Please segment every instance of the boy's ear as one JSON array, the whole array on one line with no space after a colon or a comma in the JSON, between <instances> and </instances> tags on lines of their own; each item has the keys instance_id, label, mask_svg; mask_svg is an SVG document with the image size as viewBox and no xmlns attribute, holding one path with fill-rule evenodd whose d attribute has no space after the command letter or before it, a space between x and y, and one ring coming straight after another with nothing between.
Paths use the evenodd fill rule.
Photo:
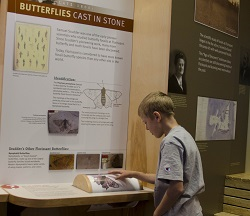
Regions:
<instances>
[{"instance_id":1,"label":"boy's ear","mask_svg":"<svg viewBox=\"0 0 250 216\"><path fill-rule=\"evenodd\" d=\"M158 111L154 111L153 113L154 117L157 121L160 121L161 119L161 115Z\"/></svg>"}]
</instances>

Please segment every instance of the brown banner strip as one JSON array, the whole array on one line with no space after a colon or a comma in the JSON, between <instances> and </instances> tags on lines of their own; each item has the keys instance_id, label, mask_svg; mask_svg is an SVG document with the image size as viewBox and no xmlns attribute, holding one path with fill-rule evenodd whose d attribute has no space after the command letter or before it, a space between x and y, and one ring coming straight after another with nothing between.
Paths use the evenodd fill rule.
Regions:
<instances>
[{"instance_id":1,"label":"brown banner strip","mask_svg":"<svg viewBox=\"0 0 250 216\"><path fill-rule=\"evenodd\" d=\"M89 25L101 27L129 32L133 32L133 20L131 19L124 18L97 13L81 10L71 8L67 8L49 4L43 3L34 2L23 0L9 0L8 5L8 12L12 12L14 13L27 15L58 20Z\"/></svg>"}]
</instances>

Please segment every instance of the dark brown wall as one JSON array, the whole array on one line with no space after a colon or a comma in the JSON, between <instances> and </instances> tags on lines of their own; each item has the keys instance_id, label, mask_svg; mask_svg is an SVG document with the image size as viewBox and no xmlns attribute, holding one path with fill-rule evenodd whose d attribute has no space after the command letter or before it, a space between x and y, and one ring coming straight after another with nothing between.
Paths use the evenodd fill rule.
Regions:
<instances>
[{"instance_id":1,"label":"dark brown wall","mask_svg":"<svg viewBox=\"0 0 250 216\"><path fill-rule=\"evenodd\" d=\"M187 58L186 76L187 86L187 95L180 100L185 99L187 107L176 106L176 116L180 123L195 137L196 127L197 105L197 98L199 96L237 101L237 111L235 140L225 141L200 141L196 143L200 149L203 165L206 188L206 192L201 195L200 198L202 204L204 215L211 215L222 210L224 183L224 176L228 174L244 172L245 168L245 155L247 138L249 87L239 85L240 50L244 47L250 49L250 37L249 18L250 2L247 0L240 0L240 12L239 37L234 37L201 24L194 21L195 5L195 0L188 1L186 0L174 0L172 3L172 16L171 33L170 56L177 50L183 51ZM210 69L206 69L206 73L198 71L198 61L200 48L199 43L200 33L212 36L214 38L224 41L233 45L232 56L232 66L231 73L217 71ZM210 17L210 20L218 18L222 14L214 15ZM243 93L239 94L239 87L246 91ZM203 1L208 2L208 0L198 0ZM170 65L173 64L171 58ZM214 52L206 51L211 54ZM220 2L216 0L213 2Z\"/></svg>"}]
</instances>

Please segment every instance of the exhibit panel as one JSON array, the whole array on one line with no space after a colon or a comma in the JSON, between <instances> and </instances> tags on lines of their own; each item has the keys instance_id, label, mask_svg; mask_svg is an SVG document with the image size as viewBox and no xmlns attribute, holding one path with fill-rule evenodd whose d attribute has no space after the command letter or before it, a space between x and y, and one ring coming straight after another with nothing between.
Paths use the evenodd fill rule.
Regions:
<instances>
[{"instance_id":1,"label":"exhibit panel","mask_svg":"<svg viewBox=\"0 0 250 216\"><path fill-rule=\"evenodd\" d=\"M1 37L0 44L0 81L1 85L0 92L0 102L1 106L0 107L0 112L2 109L2 85L3 73L4 61L4 57L5 39L5 27L6 23L7 5L7 0L3 1L3 0L0 3L0 27L1 25L0 32L0 39Z\"/></svg>"},{"instance_id":2,"label":"exhibit panel","mask_svg":"<svg viewBox=\"0 0 250 216\"><path fill-rule=\"evenodd\" d=\"M196 140L202 158L206 190L200 197L204 215L211 215L222 210L224 187L224 178L226 174L244 172L249 106L249 59L248 54L250 50L248 20L250 4L247 0L236 1L179 0L141 1L121 1L111 0L107 2L75 0L71 2L54 0L44 1L12 0L7 13L7 1L1 0L1 39L5 37L5 19L7 14L6 41L6 49L0 49L0 73L4 73L2 109L0 151L4 152L0 168L1 172L9 174L0 176L1 183L23 183L72 182L78 173L98 174L105 177L93 178L94 184L105 191L118 186L107 178L107 170L125 168L154 174L157 164L160 139L156 139L145 129L145 125L137 115L137 109L140 102L149 92L159 90L169 93L176 106L175 110L178 122L188 130ZM174 82L175 66L175 58L177 54L183 56L185 68L181 83ZM56 209L48 215L60 215L60 210ZM2 48L5 44L5 40L0 40ZM27 209L27 214L35 210ZM43 210L36 210L42 215Z\"/></svg>"},{"instance_id":3,"label":"exhibit panel","mask_svg":"<svg viewBox=\"0 0 250 216\"><path fill-rule=\"evenodd\" d=\"M1 175L1 182L5 184L22 183L65 182L72 182L76 174L86 172L94 174L107 172L107 169L125 168L130 82L134 1L110 1L105 4L95 1L40 1L17 0L8 2L5 49L2 112L0 150L5 153L0 166L0 171L9 175Z\"/></svg>"}]
</instances>

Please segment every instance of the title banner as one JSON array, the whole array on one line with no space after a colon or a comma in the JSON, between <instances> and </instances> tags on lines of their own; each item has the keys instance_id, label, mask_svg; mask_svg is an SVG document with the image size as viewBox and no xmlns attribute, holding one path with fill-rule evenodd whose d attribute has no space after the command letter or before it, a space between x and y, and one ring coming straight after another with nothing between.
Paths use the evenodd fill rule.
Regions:
<instances>
[{"instance_id":1,"label":"title banner","mask_svg":"<svg viewBox=\"0 0 250 216\"><path fill-rule=\"evenodd\" d=\"M67 8L59 6L47 4L28 1L20 0L14 1L9 1L8 12L12 12L14 13L26 15L39 17L60 20L70 22L78 23L95 26L124 31L133 32L133 20L125 18L98 13L82 10L71 8Z\"/></svg>"}]
</instances>

